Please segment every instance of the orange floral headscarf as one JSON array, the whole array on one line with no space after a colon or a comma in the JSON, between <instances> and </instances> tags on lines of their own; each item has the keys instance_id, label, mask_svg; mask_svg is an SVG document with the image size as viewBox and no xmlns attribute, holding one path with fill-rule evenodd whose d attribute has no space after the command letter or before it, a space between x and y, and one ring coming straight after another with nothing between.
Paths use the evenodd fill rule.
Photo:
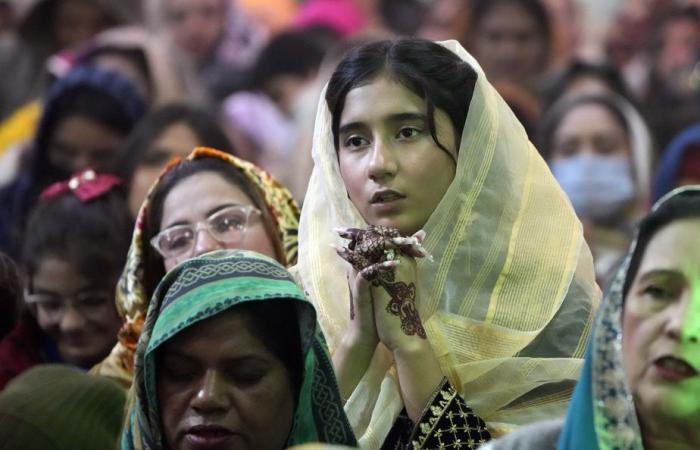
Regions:
<instances>
[{"instance_id":1,"label":"orange floral headscarf","mask_svg":"<svg viewBox=\"0 0 700 450\"><path fill-rule=\"evenodd\" d=\"M240 159L230 154L206 147L198 147L184 160L178 158L169 162L151 188L139 211L125 268L118 283L116 297L117 308L124 321L117 343L108 357L102 362L93 368L91 372L114 379L127 388L133 380L135 351L141 333L149 302L144 282L144 248L148 243L144 234L145 217L150 206L153 195L165 175L182 162L210 158L217 158L230 164L234 170L239 170L259 193L275 223L279 240L282 244L285 261L279 261L288 267L297 263L299 209L290 192L273 178L270 174L251 163Z\"/></svg>"}]
</instances>

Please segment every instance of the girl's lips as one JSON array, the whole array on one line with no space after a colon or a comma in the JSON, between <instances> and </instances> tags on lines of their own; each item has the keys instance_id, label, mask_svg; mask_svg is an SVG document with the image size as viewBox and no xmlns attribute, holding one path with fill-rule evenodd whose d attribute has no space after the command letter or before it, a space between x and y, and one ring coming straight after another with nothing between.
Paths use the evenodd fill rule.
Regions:
<instances>
[{"instance_id":1,"label":"girl's lips","mask_svg":"<svg viewBox=\"0 0 700 450\"><path fill-rule=\"evenodd\" d=\"M698 375L697 370L684 360L673 356L665 356L658 359L654 362L654 367L657 375L663 379L669 381L681 381Z\"/></svg>"},{"instance_id":2,"label":"girl's lips","mask_svg":"<svg viewBox=\"0 0 700 450\"><path fill-rule=\"evenodd\" d=\"M387 189L385 190L381 190L374 193L371 198L370 201L371 204L381 204L393 202L402 199L406 197L405 195L397 191Z\"/></svg>"}]
</instances>

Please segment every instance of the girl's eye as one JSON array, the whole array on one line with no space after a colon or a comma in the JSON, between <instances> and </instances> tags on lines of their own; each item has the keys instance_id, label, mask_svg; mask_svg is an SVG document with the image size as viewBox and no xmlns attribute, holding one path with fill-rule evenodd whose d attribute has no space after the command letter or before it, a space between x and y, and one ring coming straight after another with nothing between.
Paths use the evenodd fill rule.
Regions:
<instances>
[{"instance_id":1,"label":"girl's eye","mask_svg":"<svg viewBox=\"0 0 700 450\"><path fill-rule=\"evenodd\" d=\"M360 147L367 144L367 140L362 137L358 136L352 136L345 140L345 147L350 148L355 148Z\"/></svg>"},{"instance_id":2,"label":"girl's eye","mask_svg":"<svg viewBox=\"0 0 700 450\"><path fill-rule=\"evenodd\" d=\"M399 138L406 139L410 139L415 137L419 135L421 131L417 129L412 127L405 127L401 129L400 129L397 136Z\"/></svg>"}]
</instances>

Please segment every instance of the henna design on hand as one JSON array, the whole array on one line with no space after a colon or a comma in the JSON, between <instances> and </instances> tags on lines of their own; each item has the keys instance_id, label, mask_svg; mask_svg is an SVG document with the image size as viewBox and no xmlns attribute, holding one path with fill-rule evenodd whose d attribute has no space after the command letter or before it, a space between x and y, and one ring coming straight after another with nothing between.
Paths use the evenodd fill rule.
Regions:
<instances>
[{"instance_id":1,"label":"henna design on hand","mask_svg":"<svg viewBox=\"0 0 700 450\"><path fill-rule=\"evenodd\" d=\"M393 272L383 274L374 282L384 288L391 298L390 302L386 305L386 311L393 315L398 316L401 322L401 328L404 333L409 336L416 335L423 339L427 338L426 333L421 321L415 304L416 294L416 288L414 283L407 284L400 281L396 282Z\"/></svg>"},{"instance_id":2,"label":"henna design on hand","mask_svg":"<svg viewBox=\"0 0 700 450\"><path fill-rule=\"evenodd\" d=\"M415 235L411 237L402 237L396 228L370 225L366 230L354 228L337 230L340 236L351 241L346 248L336 248L337 254L350 263L361 275L366 280L371 281L373 285L383 287L391 299L385 310L400 319L402 331L409 336L416 335L424 339L427 337L421 321L415 304L416 298L416 288L414 283L396 282L392 268L397 265L398 261L393 261L397 251L411 257L423 257L428 256L420 244L423 234L419 240ZM351 319L354 319L354 303L351 291Z\"/></svg>"}]
</instances>

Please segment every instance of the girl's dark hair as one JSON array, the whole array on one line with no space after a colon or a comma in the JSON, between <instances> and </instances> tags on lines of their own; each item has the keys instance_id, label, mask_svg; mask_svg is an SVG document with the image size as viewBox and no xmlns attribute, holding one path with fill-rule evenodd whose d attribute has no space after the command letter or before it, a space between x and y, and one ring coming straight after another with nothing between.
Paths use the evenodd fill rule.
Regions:
<instances>
[{"instance_id":1,"label":"girl's dark hair","mask_svg":"<svg viewBox=\"0 0 700 450\"><path fill-rule=\"evenodd\" d=\"M268 236L273 244L278 261L285 262L283 246L277 230L276 220L264 200L263 193L238 169L225 161L213 157L191 160L184 160L170 169L161 179L151 197L150 202L145 214L143 238L143 253L144 263L143 276L147 299L152 296L158 284L165 274L163 259L150 244L150 240L161 231L160 227L163 211L163 205L167 196L174 187L187 178L198 173L209 172L222 178L232 185L239 187L251 200L253 205L262 212L262 220Z\"/></svg>"},{"instance_id":2,"label":"girl's dark hair","mask_svg":"<svg viewBox=\"0 0 700 450\"><path fill-rule=\"evenodd\" d=\"M545 43L546 53L549 54L552 40L552 32L550 20L546 9L540 0L471 0L471 30L477 30L478 25L481 24L485 17L496 7L502 4L513 4L518 6L524 10L537 24L537 28Z\"/></svg>"},{"instance_id":3,"label":"girl's dark hair","mask_svg":"<svg viewBox=\"0 0 700 450\"><path fill-rule=\"evenodd\" d=\"M149 149L153 144L168 127L179 124L184 124L192 131L197 138L200 146L211 147L234 155L232 145L216 118L205 110L184 103L172 103L161 107L153 111L138 124L130 135L125 145L122 159L116 174L127 180L131 177L138 166L147 163L144 159ZM168 161L158 161L157 164L163 166Z\"/></svg>"},{"instance_id":4,"label":"girl's dark hair","mask_svg":"<svg viewBox=\"0 0 700 450\"><path fill-rule=\"evenodd\" d=\"M679 220L700 218L700 189L689 189L673 196L661 204L641 221L638 229L636 245L632 254L630 264L626 276L623 289L623 298L626 298L628 292L635 278L647 246L656 233L672 222Z\"/></svg>"},{"instance_id":5,"label":"girl's dark hair","mask_svg":"<svg viewBox=\"0 0 700 450\"><path fill-rule=\"evenodd\" d=\"M297 301L292 301L285 299L257 301L249 301L236 306L235 310L248 314L251 331L263 342L264 346L274 354L284 365L289 372L291 384L297 401L301 387L304 366L297 308Z\"/></svg>"},{"instance_id":6,"label":"girl's dark hair","mask_svg":"<svg viewBox=\"0 0 700 450\"><path fill-rule=\"evenodd\" d=\"M339 64L330 79L325 97L332 116L332 130L336 151L339 147L339 124L346 97L350 90L370 83L380 76L385 75L401 84L424 100L428 128L433 139L439 147L451 155L449 151L437 139L434 114L437 107L447 113L455 130L457 148L458 148L478 74L469 65L448 49L431 41L414 38L401 38L396 40L387 40L361 45L350 50Z\"/></svg>"},{"instance_id":7,"label":"girl's dark hair","mask_svg":"<svg viewBox=\"0 0 700 450\"><path fill-rule=\"evenodd\" d=\"M36 272L44 258L51 256L67 261L83 276L106 288L114 288L124 265L129 247L133 228L133 224L126 201L126 194L123 189L114 189L102 196L84 203L70 192L51 199L40 201L30 214L23 245L22 260L29 282Z\"/></svg>"},{"instance_id":8,"label":"girl's dark hair","mask_svg":"<svg viewBox=\"0 0 700 450\"><path fill-rule=\"evenodd\" d=\"M538 149L545 160L549 161L552 155L553 139L557 129L562 122L569 113L580 106L592 104L601 106L611 113L629 138L631 132L628 121L624 113L613 99L607 96L595 94L578 96L567 99L565 98L556 103L546 112L541 124L538 134Z\"/></svg>"}]
</instances>

